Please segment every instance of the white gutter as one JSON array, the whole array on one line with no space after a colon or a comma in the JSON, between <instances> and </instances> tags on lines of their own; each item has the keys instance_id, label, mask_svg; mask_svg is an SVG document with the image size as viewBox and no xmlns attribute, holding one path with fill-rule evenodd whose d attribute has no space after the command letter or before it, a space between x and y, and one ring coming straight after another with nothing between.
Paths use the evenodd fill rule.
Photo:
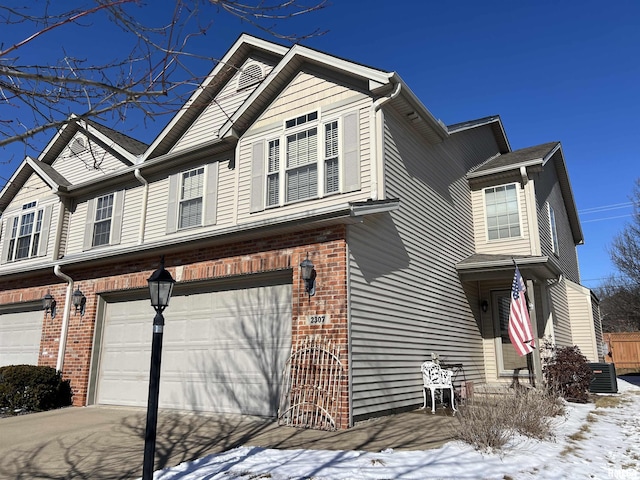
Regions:
<instances>
[{"instance_id":1,"label":"white gutter","mask_svg":"<svg viewBox=\"0 0 640 480\"><path fill-rule=\"evenodd\" d=\"M72 301L73 289L73 281L70 277L63 273L62 273L59 265L54 265L54 274L59 278L67 282L67 290L60 335L58 356L56 366L57 371L62 371L64 360L64 356L66 348L66 343L69 324L69 320Z\"/></svg>"},{"instance_id":2,"label":"white gutter","mask_svg":"<svg viewBox=\"0 0 640 480\"><path fill-rule=\"evenodd\" d=\"M400 93L402 84L398 82L393 92L388 96L382 97L373 102L370 112L371 138L372 147L371 150L371 199L375 201L379 199L379 191L384 189L378 189L378 172L383 179L384 158L383 157L383 139L382 120L378 121L378 112L384 104L393 99Z\"/></svg>"},{"instance_id":3,"label":"white gutter","mask_svg":"<svg viewBox=\"0 0 640 480\"><path fill-rule=\"evenodd\" d=\"M143 187L143 193L140 224L138 241L138 245L142 245L144 242L146 223L147 212L148 198L149 185L147 180L142 177L140 170L140 168L135 168L134 173L135 177L142 183Z\"/></svg>"}]
</instances>

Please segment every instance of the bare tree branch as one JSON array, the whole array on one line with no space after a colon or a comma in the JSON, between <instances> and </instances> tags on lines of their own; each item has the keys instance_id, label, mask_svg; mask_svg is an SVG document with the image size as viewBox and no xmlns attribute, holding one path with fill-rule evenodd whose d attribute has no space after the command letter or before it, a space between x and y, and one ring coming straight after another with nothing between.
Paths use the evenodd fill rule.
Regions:
<instances>
[{"instance_id":1,"label":"bare tree branch","mask_svg":"<svg viewBox=\"0 0 640 480\"><path fill-rule=\"evenodd\" d=\"M281 23L323 8L327 5L327 0L312 0L309 6L298 0L175 0L171 8L160 10L153 4L147 5L141 0L66 0L62 2L37 0L14 7L9 3L0 6L0 139L0 148L19 141L29 148L32 139L42 133L65 125L73 113L81 118L93 118L108 114L122 121L133 112L145 121L179 109L203 79L192 73L199 69L194 62L207 61L206 74L219 59L198 53L191 45L210 31L216 18L222 15L237 19L279 39L294 42L323 33L319 29L301 34L286 34L281 32ZM118 40L117 51L96 50L95 55L82 54L95 34L104 34L105 29ZM50 46L60 44L66 45L56 52ZM62 43L59 39L69 37L75 41ZM154 15L149 16L148 8L154 8Z\"/></svg>"}]
</instances>

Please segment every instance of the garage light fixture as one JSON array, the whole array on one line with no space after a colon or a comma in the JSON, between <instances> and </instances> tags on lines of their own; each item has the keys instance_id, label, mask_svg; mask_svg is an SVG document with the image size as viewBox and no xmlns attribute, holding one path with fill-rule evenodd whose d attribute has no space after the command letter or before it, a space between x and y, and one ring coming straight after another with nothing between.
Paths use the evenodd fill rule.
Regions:
<instances>
[{"instance_id":1,"label":"garage light fixture","mask_svg":"<svg viewBox=\"0 0 640 480\"><path fill-rule=\"evenodd\" d=\"M80 313L81 317L84 315L85 310L86 298L82 292L78 289L73 293L72 300L73 304L76 313Z\"/></svg>"},{"instance_id":2,"label":"garage light fixture","mask_svg":"<svg viewBox=\"0 0 640 480\"><path fill-rule=\"evenodd\" d=\"M308 293L309 297L315 295L315 285L316 273L314 265L309 259L307 254L307 258L300 263L301 273L302 278L305 283L305 291Z\"/></svg>"},{"instance_id":3,"label":"garage light fixture","mask_svg":"<svg viewBox=\"0 0 640 480\"><path fill-rule=\"evenodd\" d=\"M171 275L164 267L164 257L161 257L160 267L149 277L148 281L151 303L156 312L153 324L153 337L152 341L150 375L145 436L145 441L143 465L143 480L152 480L153 475L156 440L157 421L159 390L161 358L164 321L163 312L169 303L175 281Z\"/></svg>"},{"instance_id":4,"label":"garage light fixture","mask_svg":"<svg viewBox=\"0 0 640 480\"><path fill-rule=\"evenodd\" d=\"M43 297L43 308L45 311L45 317L47 313L51 313L51 318L55 318L56 310L56 302L52 295L51 295L49 291L48 291L46 295Z\"/></svg>"}]
</instances>

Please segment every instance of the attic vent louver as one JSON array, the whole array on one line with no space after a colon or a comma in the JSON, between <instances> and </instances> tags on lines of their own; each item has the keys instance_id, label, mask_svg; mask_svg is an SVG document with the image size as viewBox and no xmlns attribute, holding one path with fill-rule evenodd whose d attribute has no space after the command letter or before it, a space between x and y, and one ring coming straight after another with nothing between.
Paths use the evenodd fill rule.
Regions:
<instances>
[{"instance_id":1,"label":"attic vent louver","mask_svg":"<svg viewBox=\"0 0 640 480\"><path fill-rule=\"evenodd\" d=\"M74 140L70 146L70 149L73 154L79 154L85 150L86 149L84 141L80 138L79 138L74 139Z\"/></svg>"},{"instance_id":2,"label":"attic vent louver","mask_svg":"<svg viewBox=\"0 0 640 480\"><path fill-rule=\"evenodd\" d=\"M262 68L257 64L249 64L243 71L240 76L238 80L238 90L245 88L254 84L258 82L262 79L263 75Z\"/></svg>"}]
</instances>

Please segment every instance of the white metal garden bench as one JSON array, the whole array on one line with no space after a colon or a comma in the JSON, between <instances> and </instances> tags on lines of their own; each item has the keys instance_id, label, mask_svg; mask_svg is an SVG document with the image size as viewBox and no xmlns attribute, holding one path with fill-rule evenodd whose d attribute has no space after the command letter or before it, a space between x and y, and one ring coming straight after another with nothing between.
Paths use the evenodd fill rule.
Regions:
<instances>
[{"instance_id":1,"label":"white metal garden bench","mask_svg":"<svg viewBox=\"0 0 640 480\"><path fill-rule=\"evenodd\" d=\"M441 366L435 362L427 361L422 364L421 369L423 380L423 397L424 403L422 408L426 408L427 400L426 390L429 389L431 393L431 398L432 414L435 414L435 390L441 390L444 400L444 390L449 390L451 399L451 405L454 412L457 411L455 404L455 399L454 388L452 380L453 371L441 368Z\"/></svg>"}]
</instances>

